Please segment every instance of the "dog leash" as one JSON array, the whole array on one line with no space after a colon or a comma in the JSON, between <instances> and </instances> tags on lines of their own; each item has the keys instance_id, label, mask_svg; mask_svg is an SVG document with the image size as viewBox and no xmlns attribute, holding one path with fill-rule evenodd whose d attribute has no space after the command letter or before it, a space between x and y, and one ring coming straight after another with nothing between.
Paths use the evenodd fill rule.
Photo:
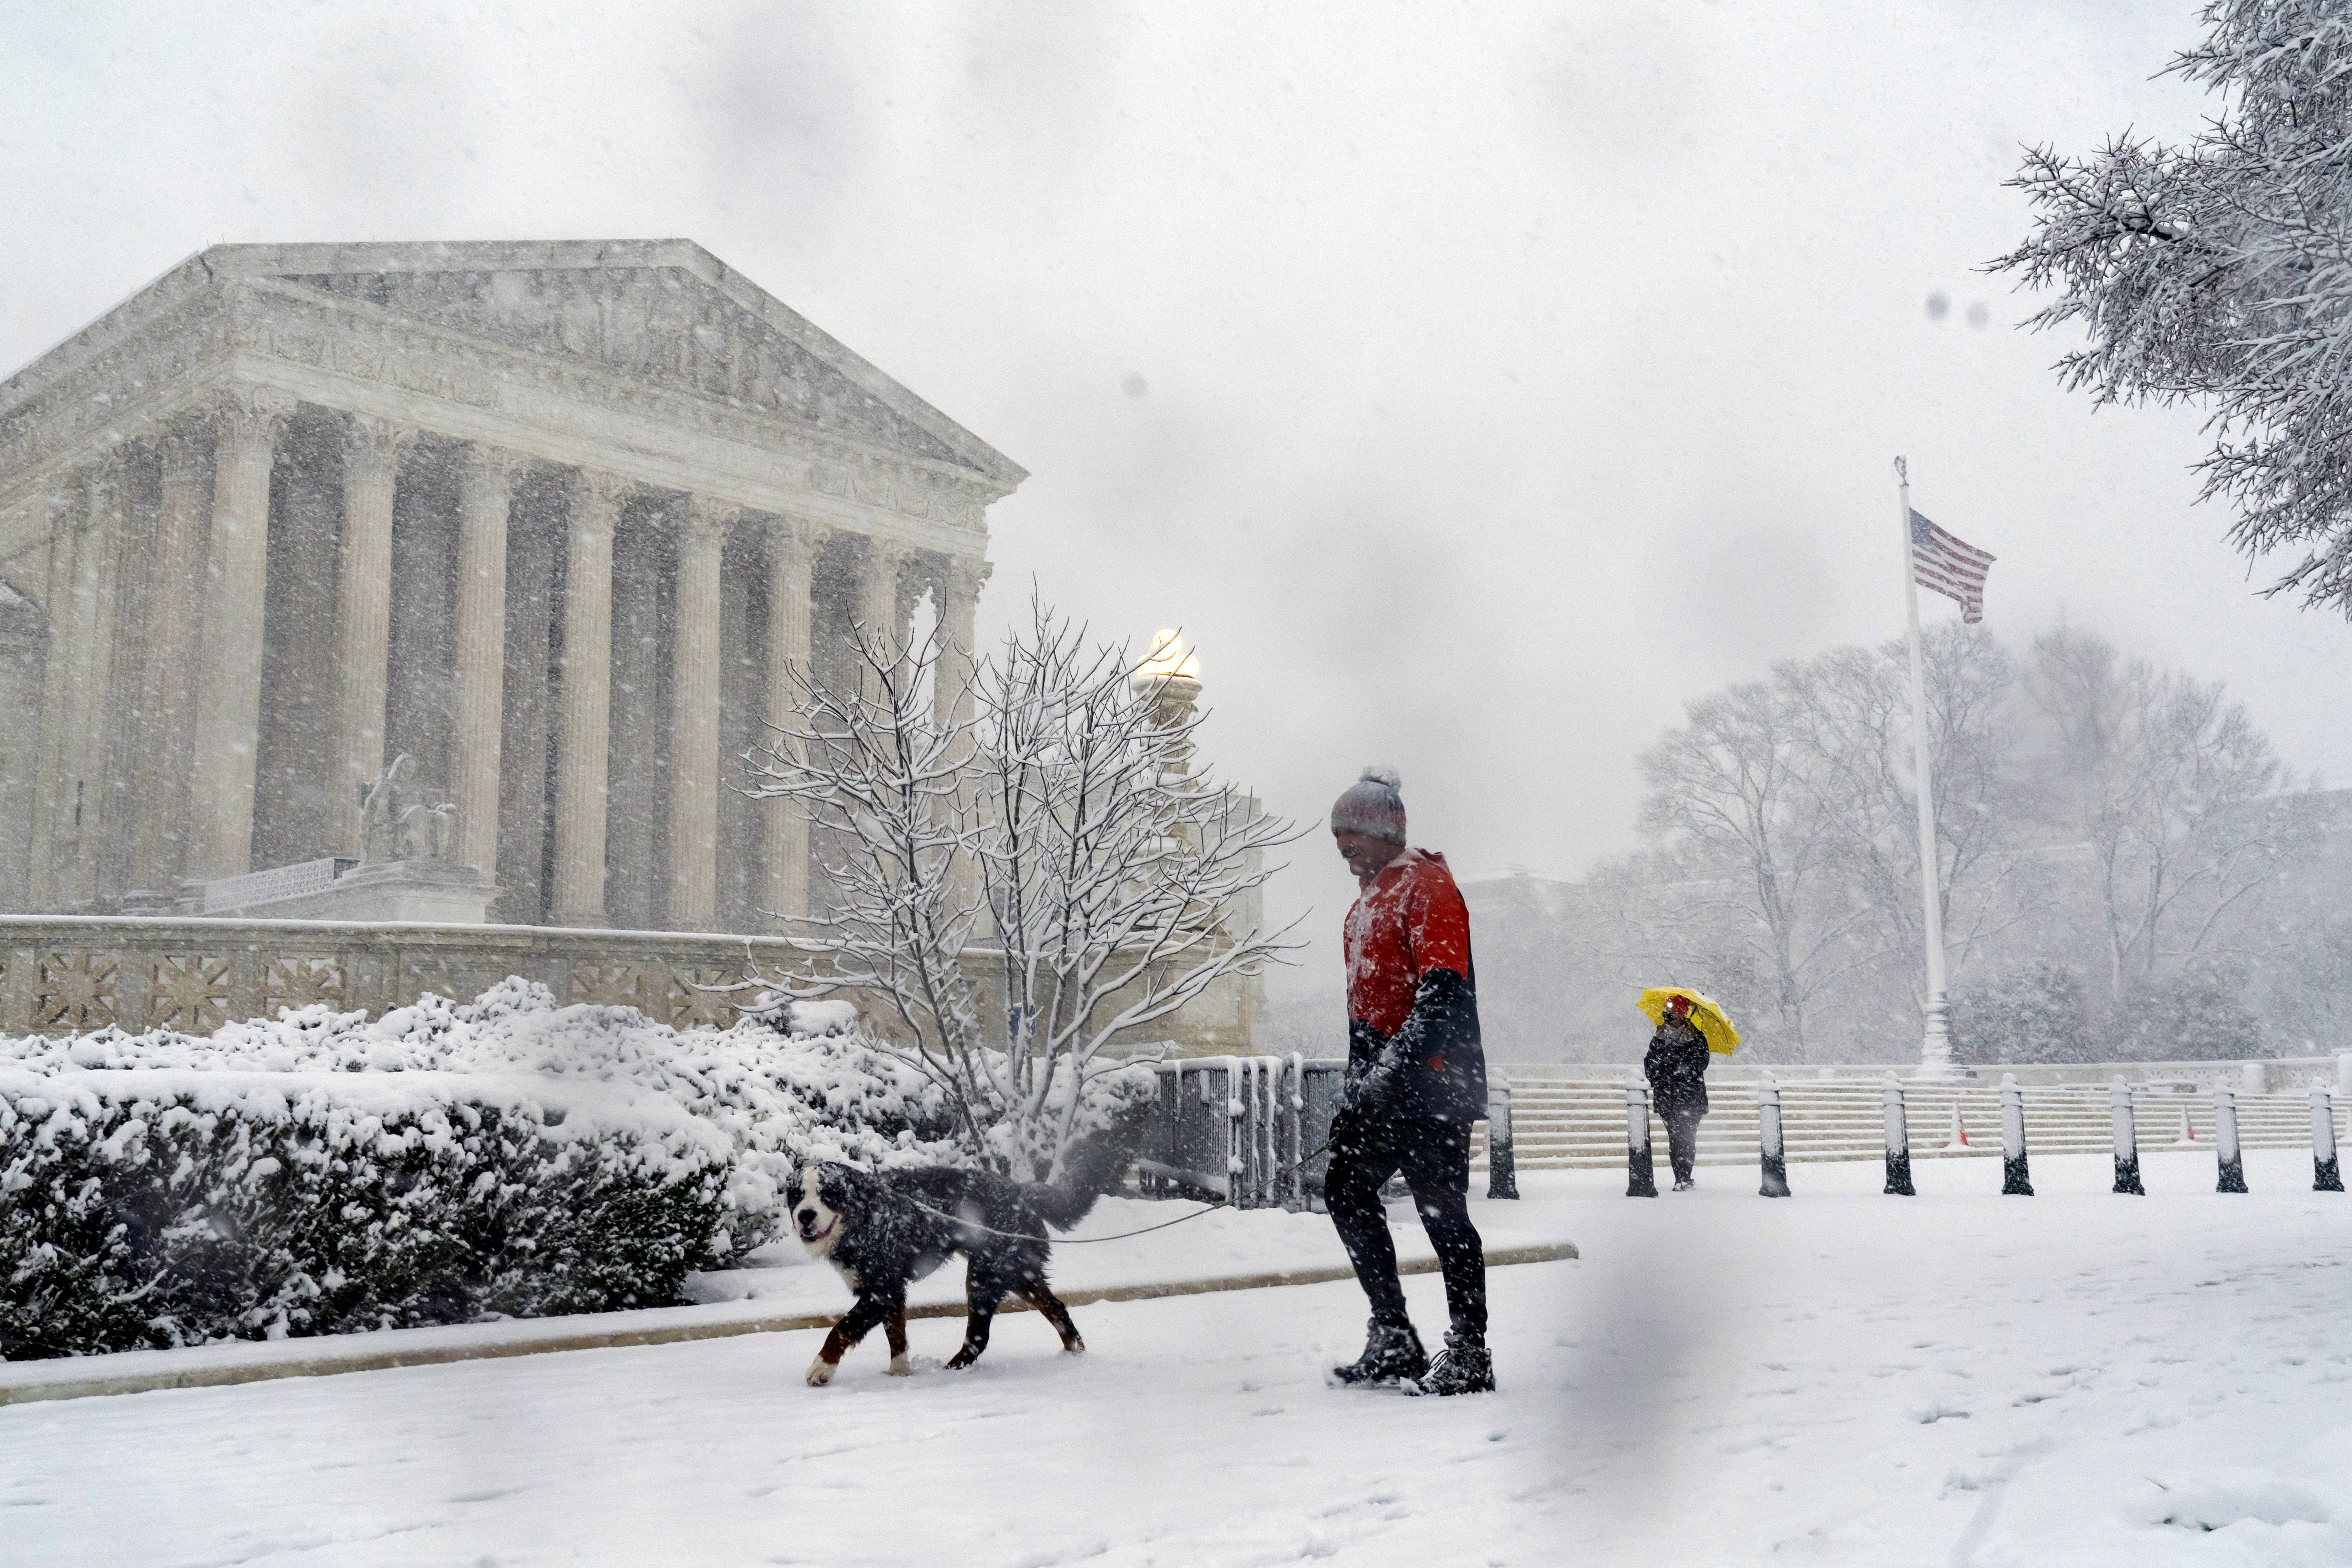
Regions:
<instances>
[{"instance_id":1,"label":"dog leash","mask_svg":"<svg viewBox=\"0 0 2352 1568\"><path fill-rule=\"evenodd\" d=\"M1171 1227L1234 1205L1231 1197L1218 1198L1192 1213L1159 1224L1109 1236L1078 1238L1064 1237L1058 1239L1045 1236L1003 1231L960 1215L946 1213L902 1194L898 1194L904 1203L921 1212L968 1228L1004 1238L1043 1242L1056 1247L1093 1244L1122 1240ZM1275 1172L1251 1190L1248 1195L1255 1197L1275 1182L1300 1169L1330 1150L1335 1140L1329 1140L1290 1164Z\"/></svg>"}]
</instances>

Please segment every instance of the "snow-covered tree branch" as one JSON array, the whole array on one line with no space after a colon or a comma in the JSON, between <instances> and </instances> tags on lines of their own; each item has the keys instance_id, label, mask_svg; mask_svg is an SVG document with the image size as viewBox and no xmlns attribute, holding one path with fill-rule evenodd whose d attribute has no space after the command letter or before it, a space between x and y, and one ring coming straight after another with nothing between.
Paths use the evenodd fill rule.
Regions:
<instances>
[{"instance_id":1,"label":"snow-covered tree branch","mask_svg":"<svg viewBox=\"0 0 2352 1568\"><path fill-rule=\"evenodd\" d=\"M2060 291L2028 324L2039 329L2078 326L2088 341L2058 362L2063 381L2106 402L2197 402L2211 409L2215 447L2202 463L2206 495L2236 504L2231 539L2250 559L2299 548L2273 587L2352 614L2352 16L2332 0L2214 0L2202 14L2209 36L2167 68L2222 95L2222 110L2188 146L2169 147L2125 134L2084 158L2034 148L2011 184L2028 195L2037 223L2022 246L1989 264L2033 289Z\"/></svg>"},{"instance_id":2,"label":"snow-covered tree branch","mask_svg":"<svg viewBox=\"0 0 2352 1568\"><path fill-rule=\"evenodd\" d=\"M945 700L935 687L963 666L938 636L903 652L861 630L846 690L805 676L796 733L777 737L754 761L754 795L791 795L810 809L833 909L801 939L822 966L778 988L798 997L854 991L873 998L900 1026L905 1052L950 1092L978 1156L1044 1174L1075 1134L1087 1085L1124 1064L1152 1026L1221 983L1247 980L1285 950L1284 932L1267 931L1258 912L1268 852L1297 836L1243 792L1191 772L1198 685L1183 668L1144 663L1033 601L1031 615L972 675L968 701Z\"/></svg>"}]
</instances>

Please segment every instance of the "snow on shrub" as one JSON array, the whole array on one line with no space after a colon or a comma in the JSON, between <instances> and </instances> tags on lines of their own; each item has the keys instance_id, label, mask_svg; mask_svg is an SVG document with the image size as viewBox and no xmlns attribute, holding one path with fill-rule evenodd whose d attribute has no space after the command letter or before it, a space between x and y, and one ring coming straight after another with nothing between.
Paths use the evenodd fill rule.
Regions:
<instances>
[{"instance_id":1,"label":"snow on shrub","mask_svg":"<svg viewBox=\"0 0 2352 1568\"><path fill-rule=\"evenodd\" d=\"M465 1005L431 995L375 1020L319 1005L193 1037L166 1031L0 1039L0 1356L30 1356L675 1303L685 1274L773 1238L783 1215L782 1190L795 1163L830 1158L866 1166L969 1161L940 1089L919 1066L861 1035L846 1005L804 1004L731 1028L677 1031L621 1006L559 1005L544 986L512 978ZM1090 1082L1081 1121L1098 1126L1149 1088L1149 1071Z\"/></svg>"},{"instance_id":2,"label":"snow on shrub","mask_svg":"<svg viewBox=\"0 0 2352 1568\"><path fill-rule=\"evenodd\" d=\"M671 1303L719 1225L731 1148L721 1132L682 1110L624 1099L601 1087L434 1072L398 1074L0 1068L0 1353L11 1359L466 1321L493 1314L532 1316Z\"/></svg>"}]
</instances>

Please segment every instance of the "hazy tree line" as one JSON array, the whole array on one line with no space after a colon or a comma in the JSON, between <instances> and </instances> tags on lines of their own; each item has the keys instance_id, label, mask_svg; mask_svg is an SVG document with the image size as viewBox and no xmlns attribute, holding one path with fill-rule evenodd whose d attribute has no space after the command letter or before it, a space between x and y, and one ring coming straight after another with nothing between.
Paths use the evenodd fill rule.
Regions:
<instances>
[{"instance_id":1,"label":"hazy tree line","mask_svg":"<svg viewBox=\"0 0 2352 1568\"><path fill-rule=\"evenodd\" d=\"M2014 653L1981 629L1949 625L1928 636L1927 656L1940 882L1958 1049L1973 1060L2180 1058L2327 1051L2352 1046L2352 796L2294 787L2270 743L2222 687L2129 658L2095 635L2060 628ZM1702 698L1643 754L1642 851L1600 867L1581 883L1489 883L1475 891L1483 1001L1505 1057L1630 1060L1643 1031L1630 1001L1639 987L1675 980L1707 990L1738 1016L1760 1060L1896 1060L1916 1055L1923 1026L1924 943L1906 651L1895 644L1832 649Z\"/></svg>"}]
</instances>

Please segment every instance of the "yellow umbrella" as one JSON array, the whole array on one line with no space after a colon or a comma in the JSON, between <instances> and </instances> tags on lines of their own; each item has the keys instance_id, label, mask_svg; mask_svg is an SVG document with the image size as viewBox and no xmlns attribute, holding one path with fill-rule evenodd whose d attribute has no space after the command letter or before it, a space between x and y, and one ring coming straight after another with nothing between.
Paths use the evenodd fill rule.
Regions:
<instances>
[{"instance_id":1,"label":"yellow umbrella","mask_svg":"<svg viewBox=\"0 0 2352 1568\"><path fill-rule=\"evenodd\" d=\"M1713 1053L1730 1056L1739 1043L1740 1036L1718 1005L1696 989L1685 986L1663 986L1647 989L1638 997L1637 1007L1655 1025L1663 1024L1670 1000L1678 995L1690 1000L1689 1022L1700 1032Z\"/></svg>"}]
</instances>

